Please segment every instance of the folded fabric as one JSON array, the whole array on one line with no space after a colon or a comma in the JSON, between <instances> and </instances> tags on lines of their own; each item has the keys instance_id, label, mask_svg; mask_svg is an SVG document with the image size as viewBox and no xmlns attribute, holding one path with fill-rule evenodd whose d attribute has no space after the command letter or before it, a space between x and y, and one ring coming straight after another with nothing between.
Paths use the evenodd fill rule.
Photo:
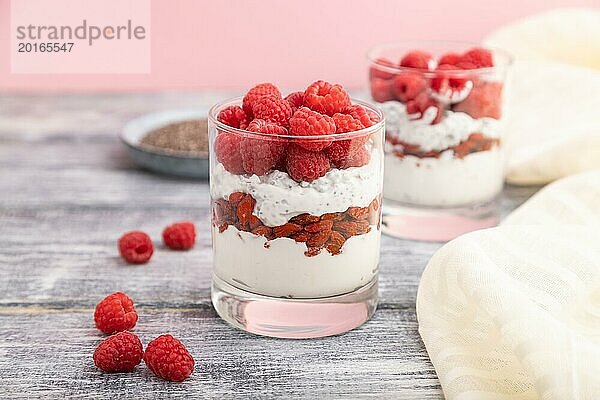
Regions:
<instances>
[{"instance_id":1,"label":"folded fabric","mask_svg":"<svg viewBox=\"0 0 600 400\"><path fill-rule=\"evenodd\" d=\"M552 62L568 64L600 70L600 8L559 8L530 16L505 25L492 32L485 38L484 43L488 45L506 49L520 60L526 60Z\"/></svg>"},{"instance_id":2,"label":"folded fabric","mask_svg":"<svg viewBox=\"0 0 600 400\"><path fill-rule=\"evenodd\" d=\"M543 188L524 204L515 210L503 221L501 225L524 225L531 224L538 225L543 224L547 225L551 224L560 226L568 224L575 225L587 225L593 227L600 227L600 169L570 176L552 183Z\"/></svg>"},{"instance_id":3,"label":"folded fabric","mask_svg":"<svg viewBox=\"0 0 600 400\"><path fill-rule=\"evenodd\" d=\"M600 170L567 178L544 189L513 213L501 227L474 232L460 237L443 246L431 259L423 274L417 296L417 311L419 330L448 399L600 399L600 379L596 376L600 370L600 224Z\"/></svg>"},{"instance_id":4,"label":"folded fabric","mask_svg":"<svg viewBox=\"0 0 600 400\"><path fill-rule=\"evenodd\" d=\"M507 108L506 140L508 152L507 181L514 184L542 184L575 173L600 167L600 10L580 9L561 9L530 17L501 28L494 32L483 41L487 45L502 48L515 55L516 59L513 70Z\"/></svg>"}]
</instances>

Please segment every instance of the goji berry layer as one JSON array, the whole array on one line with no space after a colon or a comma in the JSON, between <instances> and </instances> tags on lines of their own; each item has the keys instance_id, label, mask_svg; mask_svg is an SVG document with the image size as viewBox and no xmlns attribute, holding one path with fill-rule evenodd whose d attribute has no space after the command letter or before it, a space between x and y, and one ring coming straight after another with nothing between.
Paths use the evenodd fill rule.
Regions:
<instances>
[{"instance_id":1,"label":"goji berry layer","mask_svg":"<svg viewBox=\"0 0 600 400\"><path fill-rule=\"evenodd\" d=\"M264 237L268 240L273 240L279 238L289 238L306 245L307 249L305 255L309 257L317 255L324 249L332 255L340 254L344 243L351 237L368 233L372 229L371 225L377 225L378 230L380 226L380 211L381 197L376 198L366 207L349 207L346 211L315 215L304 213L292 218L285 224L273 227L267 226L252 212L256 202L252 195L240 192L235 192L229 195L229 199L222 198L213 201L213 211L212 218L213 224L222 233L231 225L242 231L249 232L255 235Z\"/></svg>"},{"instance_id":2,"label":"goji berry layer","mask_svg":"<svg viewBox=\"0 0 600 400\"><path fill-rule=\"evenodd\" d=\"M466 140L454 146L449 147L448 150L454 150L454 157L461 159L469 154L492 149L492 147L500 145L500 139L488 137L481 133L472 133ZM391 151L393 154L400 158L410 155L420 158L439 158L441 153L440 151L430 151L426 152L422 151L418 145L410 144L402 141L390 135L386 135L386 141L393 145L401 145L403 149Z\"/></svg>"}]
</instances>

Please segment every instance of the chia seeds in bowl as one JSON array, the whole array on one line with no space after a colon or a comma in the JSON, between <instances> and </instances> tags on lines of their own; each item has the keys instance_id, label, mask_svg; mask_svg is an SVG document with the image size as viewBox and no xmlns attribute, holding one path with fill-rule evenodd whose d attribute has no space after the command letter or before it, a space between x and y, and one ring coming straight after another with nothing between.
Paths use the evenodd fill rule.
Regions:
<instances>
[{"instance_id":1,"label":"chia seeds in bowl","mask_svg":"<svg viewBox=\"0 0 600 400\"><path fill-rule=\"evenodd\" d=\"M148 170L168 175L191 178L208 179L208 153L207 110L173 110L147 114L134 119L127 123L120 134L120 138L127 147L129 153L136 164Z\"/></svg>"},{"instance_id":2,"label":"chia seeds in bowl","mask_svg":"<svg viewBox=\"0 0 600 400\"><path fill-rule=\"evenodd\" d=\"M206 156L208 152L207 119L198 119L172 123L156 129L145 135L140 142L140 146L150 151L161 152L176 155Z\"/></svg>"}]
</instances>

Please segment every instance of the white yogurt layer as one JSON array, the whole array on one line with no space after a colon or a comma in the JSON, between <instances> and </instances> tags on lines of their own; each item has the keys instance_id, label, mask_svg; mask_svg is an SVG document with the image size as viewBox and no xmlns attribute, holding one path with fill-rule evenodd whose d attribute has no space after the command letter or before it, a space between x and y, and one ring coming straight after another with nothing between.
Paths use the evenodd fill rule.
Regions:
<instances>
[{"instance_id":1,"label":"white yogurt layer","mask_svg":"<svg viewBox=\"0 0 600 400\"><path fill-rule=\"evenodd\" d=\"M380 233L374 225L369 233L351 237L345 243L340 254L332 255L324 249L317 256L305 257L306 245L287 238L280 238L269 241L268 249L265 246L266 238L248 233L231 226L221 233L213 226L214 272L219 278L240 289L263 295L277 297L310 298L326 297L348 293L369 283L375 276L378 269Z\"/></svg>"},{"instance_id":2,"label":"white yogurt layer","mask_svg":"<svg viewBox=\"0 0 600 400\"><path fill-rule=\"evenodd\" d=\"M424 151L443 151L466 140L470 134L478 132L492 138L499 137L499 121L492 118L486 118L474 119L466 113L446 110L442 119L438 124L430 125L437 111L432 106L426 110L422 119L411 119L409 114L407 114L405 105L396 101L389 101L381 105L384 110L386 121L387 135L396 137L406 143L417 145Z\"/></svg>"},{"instance_id":3,"label":"white yogurt layer","mask_svg":"<svg viewBox=\"0 0 600 400\"><path fill-rule=\"evenodd\" d=\"M491 150L468 154L462 159L454 157L453 150L448 150L440 154L440 158L420 158L410 155L401 158L391 154L385 158L384 193L384 198L415 205L445 207L468 205L490 200L502 190L504 173L504 164L503 153L498 146L494 146Z\"/></svg>"},{"instance_id":4,"label":"white yogurt layer","mask_svg":"<svg viewBox=\"0 0 600 400\"><path fill-rule=\"evenodd\" d=\"M249 176L230 174L219 162L211 173L211 195L213 199L226 198L233 192L242 192L251 194L256 201L254 214L262 220L264 224L271 227L285 224L290 218L303 213L318 215L334 212L342 212L352 206L359 207L366 207L382 192L381 179L383 164L381 160L380 150L374 149L371 153L371 159L367 165L345 169L331 169L326 175L311 182L297 182L290 178L286 172L278 171L273 171L264 176L253 175Z\"/></svg>"}]
</instances>

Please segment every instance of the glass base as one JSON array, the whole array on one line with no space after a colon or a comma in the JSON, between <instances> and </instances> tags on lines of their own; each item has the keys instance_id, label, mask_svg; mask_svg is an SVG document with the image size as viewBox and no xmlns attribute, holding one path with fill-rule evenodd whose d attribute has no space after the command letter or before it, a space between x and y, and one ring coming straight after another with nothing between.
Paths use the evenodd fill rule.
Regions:
<instances>
[{"instance_id":1,"label":"glass base","mask_svg":"<svg viewBox=\"0 0 600 400\"><path fill-rule=\"evenodd\" d=\"M340 334L358 327L370 319L377 307L378 291L378 283L376 278L368 284L350 293L332 297L313 299L292 299L264 296L238 289L213 275L212 292L212 302L220 317L235 327L254 334L273 337L298 339L324 337Z\"/></svg>"},{"instance_id":2,"label":"glass base","mask_svg":"<svg viewBox=\"0 0 600 400\"><path fill-rule=\"evenodd\" d=\"M420 207L401 203L384 198L382 213L382 232L387 235L404 239L437 242L445 242L472 231L496 226L499 220L497 202L496 200L462 207L446 208Z\"/></svg>"}]
</instances>

